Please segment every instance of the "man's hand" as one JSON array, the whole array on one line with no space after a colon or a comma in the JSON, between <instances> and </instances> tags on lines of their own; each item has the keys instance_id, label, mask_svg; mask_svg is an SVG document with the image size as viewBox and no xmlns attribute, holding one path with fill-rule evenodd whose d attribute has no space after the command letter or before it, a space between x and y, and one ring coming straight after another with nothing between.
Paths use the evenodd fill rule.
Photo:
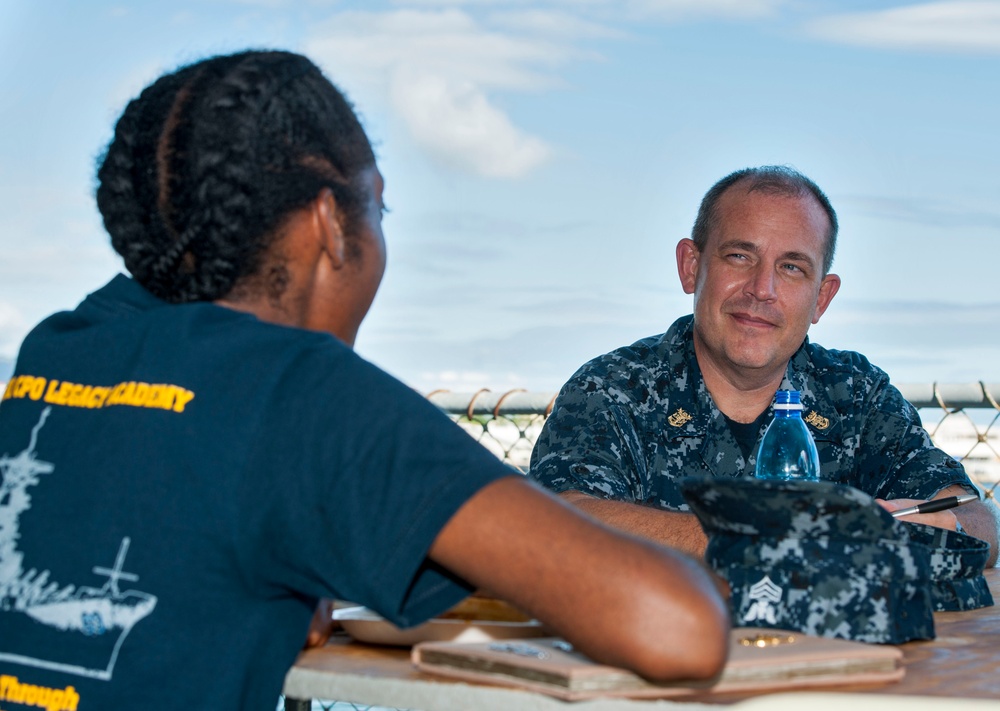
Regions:
<instances>
[{"instance_id":1,"label":"man's hand","mask_svg":"<svg viewBox=\"0 0 1000 711\"><path fill-rule=\"evenodd\" d=\"M975 501L953 509L927 514L917 514L903 517L899 520L921 523L951 530L956 530L955 522L959 521L966 533L989 543L990 549L986 567L993 567L998 561L998 532L1000 532L1000 510L992 499ZM891 511L921 503L917 500L905 499L883 500L875 499L887 511ZM938 492L933 498L935 499L971 493L959 485L952 485Z\"/></svg>"},{"instance_id":2,"label":"man's hand","mask_svg":"<svg viewBox=\"0 0 1000 711\"><path fill-rule=\"evenodd\" d=\"M955 515L955 508L942 511L904 516L899 518L900 521L925 524L930 526L952 530L957 530L958 519ZM876 499L877 503L890 512L914 506L924 502L919 499L894 499L890 500Z\"/></svg>"}]
</instances>

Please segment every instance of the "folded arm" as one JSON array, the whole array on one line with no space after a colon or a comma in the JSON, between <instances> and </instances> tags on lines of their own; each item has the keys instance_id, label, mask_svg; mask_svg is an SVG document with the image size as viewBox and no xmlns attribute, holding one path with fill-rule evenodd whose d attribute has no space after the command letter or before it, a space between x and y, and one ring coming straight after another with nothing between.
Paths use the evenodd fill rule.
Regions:
<instances>
[{"instance_id":1,"label":"folded arm","mask_svg":"<svg viewBox=\"0 0 1000 711\"><path fill-rule=\"evenodd\" d=\"M704 555L708 540L696 516L689 513L670 511L630 502L599 498L577 491L568 491L560 494L561 498L609 526L614 528L682 551L701 559Z\"/></svg>"},{"instance_id":2,"label":"folded arm","mask_svg":"<svg viewBox=\"0 0 1000 711\"><path fill-rule=\"evenodd\" d=\"M631 669L648 678L659 680L713 677L723 666L728 648L728 612L711 573L698 562L682 554L600 525L584 514L524 480L514 477L492 483L467 502L442 530L431 549L431 558L457 575L531 613L594 660Z\"/></svg>"}]
</instances>

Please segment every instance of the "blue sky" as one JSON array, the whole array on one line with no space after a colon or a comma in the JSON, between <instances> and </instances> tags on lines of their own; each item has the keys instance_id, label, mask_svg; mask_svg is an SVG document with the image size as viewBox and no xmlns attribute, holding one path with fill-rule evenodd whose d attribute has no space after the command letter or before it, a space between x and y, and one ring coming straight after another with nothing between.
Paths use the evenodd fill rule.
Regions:
<instances>
[{"instance_id":1,"label":"blue sky","mask_svg":"<svg viewBox=\"0 0 1000 711\"><path fill-rule=\"evenodd\" d=\"M1000 297L995 286L1000 244L1000 2L838 2L819 0L398 0L371 1L211 0L135 3L0 0L0 381L8 374L19 342L31 325L52 311L69 308L119 270L93 203L95 163L125 102L161 72L208 55L250 47L280 47L307 53L352 98L374 143L387 181L389 270L356 345L359 352L421 391L523 388L554 391L585 359L659 331L692 307L677 282L673 253L677 240L687 235L701 196L716 179L739 167L772 163L794 165L822 185L838 210L843 228L834 267L844 285L811 338L830 347L861 350L899 382L1000 381Z\"/></svg>"}]
</instances>

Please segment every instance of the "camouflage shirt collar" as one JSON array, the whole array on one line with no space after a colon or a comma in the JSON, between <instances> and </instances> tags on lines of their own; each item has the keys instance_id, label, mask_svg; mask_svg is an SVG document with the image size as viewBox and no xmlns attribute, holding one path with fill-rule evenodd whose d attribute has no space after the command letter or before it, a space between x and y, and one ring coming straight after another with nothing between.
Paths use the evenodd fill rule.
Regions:
<instances>
[{"instance_id":1,"label":"camouflage shirt collar","mask_svg":"<svg viewBox=\"0 0 1000 711\"><path fill-rule=\"evenodd\" d=\"M704 435L713 422L717 427L721 421L720 413L705 386L695 353L693 337L693 315L687 315L676 320L661 338L658 347L661 363L667 365L658 380L657 386L665 396L669 392L670 411L668 421L675 436L687 436ZM833 402L825 390L815 388L813 384L822 381L816 378L816 367L810 355L810 344L808 336L790 360L781 387L800 391L804 407L803 416L814 436L819 439L835 439L841 428L840 418Z\"/></svg>"},{"instance_id":2,"label":"camouflage shirt collar","mask_svg":"<svg viewBox=\"0 0 1000 711\"><path fill-rule=\"evenodd\" d=\"M836 440L841 429L841 418L834 403L826 389L813 387L825 381L811 356L812 349L808 336L790 360L787 369L781 388L799 390L803 407L803 416L815 439Z\"/></svg>"},{"instance_id":3,"label":"camouflage shirt collar","mask_svg":"<svg viewBox=\"0 0 1000 711\"><path fill-rule=\"evenodd\" d=\"M693 315L687 315L676 320L661 338L660 349L661 362L667 365L656 385L662 394L670 403L668 422L674 435L687 436L703 435L718 411L704 383L694 350L693 333Z\"/></svg>"}]
</instances>

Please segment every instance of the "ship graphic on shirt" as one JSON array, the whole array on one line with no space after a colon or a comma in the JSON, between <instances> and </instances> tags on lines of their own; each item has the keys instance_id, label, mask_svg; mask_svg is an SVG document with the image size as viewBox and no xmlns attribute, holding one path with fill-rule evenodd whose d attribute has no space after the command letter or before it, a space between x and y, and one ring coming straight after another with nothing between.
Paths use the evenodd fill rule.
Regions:
<instances>
[{"instance_id":1,"label":"ship graphic on shirt","mask_svg":"<svg viewBox=\"0 0 1000 711\"><path fill-rule=\"evenodd\" d=\"M46 407L32 431L27 448L14 456L0 455L0 632L0 660L101 679L111 679L121 646L134 626L154 610L158 598L148 593L132 589L121 591L120 583L137 581L139 577L123 570L130 543L129 537L122 538L112 567L94 566L92 570L97 580L107 579L101 587L63 585L51 580L50 570L24 569L23 554L18 549L20 515L31 508L31 498L27 488L41 484L44 475L54 475L55 464L39 460L36 451L39 434L51 412L51 407Z\"/></svg>"}]
</instances>

